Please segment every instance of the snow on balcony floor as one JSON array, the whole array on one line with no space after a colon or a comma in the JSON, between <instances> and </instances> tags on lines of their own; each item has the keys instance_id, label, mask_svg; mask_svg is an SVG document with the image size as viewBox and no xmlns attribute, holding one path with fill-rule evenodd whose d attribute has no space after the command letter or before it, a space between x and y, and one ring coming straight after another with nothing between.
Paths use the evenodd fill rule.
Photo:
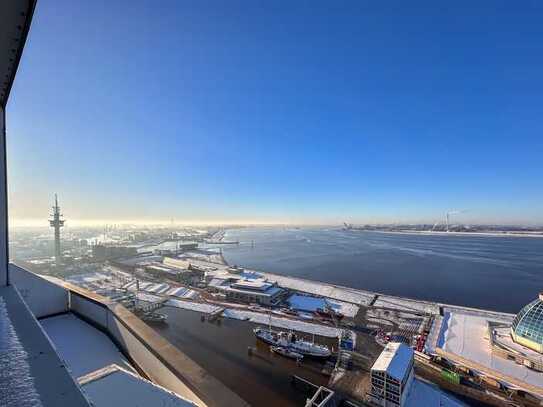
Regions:
<instances>
[{"instance_id":1,"label":"snow on balcony floor","mask_svg":"<svg viewBox=\"0 0 543 407\"><path fill-rule=\"evenodd\" d=\"M130 371L134 371L131 365L114 344L107 335L70 313L40 320L41 325L51 339L61 358L65 361L73 376L77 378L104 367L113 364L118 365Z\"/></svg>"},{"instance_id":2,"label":"snow on balcony floor","mask_svg":"<svg viewBox=\"0 0 543 407\"><path fill-rule=\"evenodd\" d=\"M4 406L41 407L42 405L38 392L35 386L30 364L28 360L30 355L25 350L19 339L14 327L8 314L6 306L2 297L0 295L0 365L3 369L0 373L0 405Z\"/></svg>"}]
</instances>

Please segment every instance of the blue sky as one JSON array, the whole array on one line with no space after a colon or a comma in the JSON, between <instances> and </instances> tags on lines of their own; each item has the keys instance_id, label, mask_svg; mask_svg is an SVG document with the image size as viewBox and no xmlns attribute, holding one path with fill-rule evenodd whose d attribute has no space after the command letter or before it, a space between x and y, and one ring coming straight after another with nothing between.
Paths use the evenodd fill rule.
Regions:
<instances>
[{"instance_id":1,"label":"blue sky","mask_svg":"<svg viewBox=\"0 0 543 407\"><path fill-rule=\"evenodd\" d=\"M468 210L458 217L467 222L506 222L543 223L543 8L540 2L455 2L444 6L435 2L419 2L221 1L58 1L40 1L8 107L8 155L11 221L45 220L54 192L58 192L67 218L76 221L169 220L203 222L275 222L332 223L344 220L355 222L434 221L449 209Z\"/></svg>"}]
</instances>

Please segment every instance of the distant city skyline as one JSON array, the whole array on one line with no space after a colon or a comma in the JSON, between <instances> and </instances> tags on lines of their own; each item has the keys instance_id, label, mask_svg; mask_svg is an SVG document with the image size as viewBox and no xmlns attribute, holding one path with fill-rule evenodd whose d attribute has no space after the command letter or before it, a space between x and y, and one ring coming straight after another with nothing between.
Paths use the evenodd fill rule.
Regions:
<instances>
[{"instance_id":1,"label":"distant city skyline","mask_svg":"<svg viewBox=\"0 0 543 407\"><path fill-rule=\"evenodd\" d=\"M452 222L543 225L543 76L543 5L536 3L457 2L445 8L434 2L398 3L393 7L380 4L313 2L186 2L62 2L39 2L7 110L8 177L10 225L46 226L55 192L69 226L112 223L168 224L173 217L177 224L293 224L331 225L349 223L435 223L451 210L466 210Z\"/></svg>"}]
</instances>

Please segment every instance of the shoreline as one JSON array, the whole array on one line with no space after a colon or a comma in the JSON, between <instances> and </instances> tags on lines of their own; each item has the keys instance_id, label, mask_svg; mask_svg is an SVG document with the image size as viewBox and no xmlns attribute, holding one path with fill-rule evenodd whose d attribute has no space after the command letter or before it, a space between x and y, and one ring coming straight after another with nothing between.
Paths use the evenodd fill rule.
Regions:
<instances>
[{"instance_id":1,"label":"shoreline","mask_svg":"<svg viewBox=\"0 0 543 407\"><path fill-rule=\"evenodd\" d=\"M395 234L418 235L441 236L471 236L494 237L508 237L531 238L543 238L543 233L540 234L534 233L506 232L453 232L431 231L408 231L410 230L402 231L372 230L358 229L354 229L348 230L342 229L346 231L359 232L368 232L388 234Z\"/></svg>"},{"instance_id":2,"label":"shoreline","mask_svg":"<svg viewBox=\"0 0 543 407\"><path fill-rule=\"evenodd\" d=\"M448 309L455 309L473 313L480 313L508 319L513 318L516 314L505 312L485 309L418 299L391 295L383 293L344 286L326 282L295 277L245 268L243 265L237 265L243 267L246 271L254 272L268 278L276 280L280 286L305 293L330 298L365 307L379 306L383 308L400 309L426 314L440 315L443 310ZM337 290L339 295L335 296L331 296L320 293L320 289L329 289L331 292ZM221 257L224 266L230 266L221 251ZM300 284L306 288L315 288L311 291L305 291L300 288ZM349 294L360 297L360 300L356 301Z\"/></svg>"}]
</instances>

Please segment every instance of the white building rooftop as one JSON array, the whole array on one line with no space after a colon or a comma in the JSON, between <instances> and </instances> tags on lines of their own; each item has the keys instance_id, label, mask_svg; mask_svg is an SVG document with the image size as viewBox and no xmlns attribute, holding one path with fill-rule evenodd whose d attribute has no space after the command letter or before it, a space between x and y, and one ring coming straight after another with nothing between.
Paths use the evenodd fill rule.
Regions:
<instances>
[{"instance_id":1,"label":"white building rooftop","mask_svg":"<svg viewBox=\"0 0 543 407\"><path fill-rule=\"evenodd\" d=\"M503 322L499 320L494 321L488 317L467 314L459 312L452 313L445 313L441 325L435 348L436 353L442 351L446 352L446 357L456 357L459 363L465 364L477 371L478 370L488 374L492 373L504 383L508 383L514 387L525 387L523 383L527 385L528 390L535 391L543 396L543 373L535 371L499 356L492 354L488 331L488 322Z\"/></svg>"},{"instance_id":2,"label":"white building rooftop","mask_svg":"<svg viewBox=\"0 0 543 407\"><path fill-rule=\"evenodd\" d=\"M83 390L92 401L94 406L99 407L117 407L121 406L142 407L156 406L169 407L193 407L197 405L183 398L176 394L119 367L115 365L111 365L89 374L79 379L81 385Z\"/></svg>"},{"instance_id":3,"label":"white building rooftop","mask_svg":"<svg viewBox=\"0 0 543 407\"><path fill-rule=\"evenodd\" d=\"M413 350L405 344L396 342L389 342L377 359L372 367L372 370L387 372L388 375L399 381L402 381L404 377L408 374L414 354Z\"/></svg>"},{"instance_id":4,"label":"white building rooftop","mask_svg":"<svg viewBox=\"0 0 543 407\"><path fill-rule=\"evenodd\" d=\"M261 291L265 291L271 287L273 285L263 280L241 280L232 284L232 288L237 288L250 290Z\"/></svg>"}]
</instances>

